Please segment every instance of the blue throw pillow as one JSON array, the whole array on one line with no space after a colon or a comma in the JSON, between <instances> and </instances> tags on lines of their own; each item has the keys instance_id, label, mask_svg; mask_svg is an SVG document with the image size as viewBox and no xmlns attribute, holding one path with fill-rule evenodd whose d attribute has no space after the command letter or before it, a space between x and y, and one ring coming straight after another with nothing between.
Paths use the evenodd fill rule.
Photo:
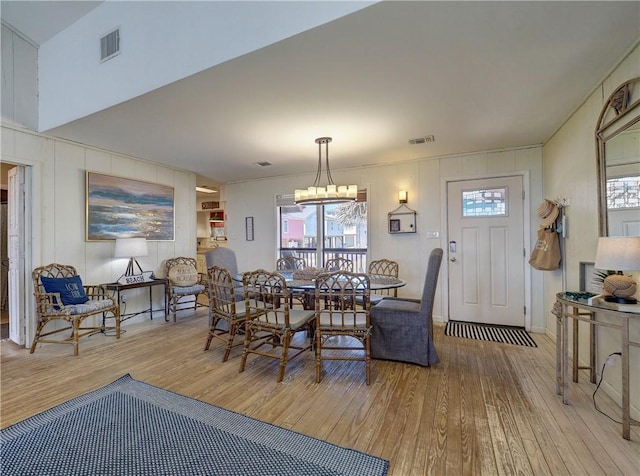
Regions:
<instances>
[{"instance_id":1,"label":"blue throw pillow","mask_svg":"<svg viewBox=\"0 0 640 476\"><path fill-rule=\"evenodd\" d=\"M63 278L51 278L42 276L40 279L47 293L59 293L63 304L65 305L83 304L89 300L83 287L83 285L80 277L76 276Z\"/></svg>"}]
</instances>

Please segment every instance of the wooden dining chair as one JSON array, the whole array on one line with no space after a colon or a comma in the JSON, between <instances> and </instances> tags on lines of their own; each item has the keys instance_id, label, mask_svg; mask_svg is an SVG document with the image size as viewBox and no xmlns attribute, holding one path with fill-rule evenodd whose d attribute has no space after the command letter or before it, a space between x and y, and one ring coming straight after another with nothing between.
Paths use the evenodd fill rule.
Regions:
<instances>
[{"instance_id":1,"label":"wooden dining chair","mask_svg":"<svg viewBox=\"0 0 640 476\"><path fill-rule=\"evenodd\" d=\"M283 272L291 272L307 269L306 259L293 256L285 256L278 259L276 263L276 271ZM304 307L305 303L305 291L298 291L292 290L289 294L290 304L293 306L296 302Z\"/></svg>"},{"instance_id":2,"label":"wooden dining chair","mask_svg":"<svg viewBox=\"0 0 640 476\"><path fill-rule=\"evenodd\" d=\"M222 361L226 363L233 347L243 345L244 337L237 340L238 330L244 328L246 310L244 296L240 299L236 296L237 284L233 281L232 276L227 268L214 265L208 269L209 297L209 330L204 351L208 350L213 339L221 340L225 345L225 350Z\"/></svg>"},{"instance_id":3,"label":"wooden dining chair","mask_svg":"<svg viewBox=\"0 0 640 476\"><path fill-rule=\"evenodd\" d=\"M370 294L370 283L367 274L344 271L337 271L328 273L322 273L316 278L315 297L315 338L316 380L318 384L322 379L322 362L328 360L365 361L365 369L366 383L370 385L370 343L371 331L369 298ZM362 306L355 308L348 304L360 299ZM350 338L352 344L355 340L356 345L346 345L345 338Z\"/></svg>"},{"instance_id":4,"label":"wooden dining chair","mask_svg":"<svg viewBox=\"0 0 640 476\"><path fill-rule=\"evenodd\" d=\"M325 264L325 269L327 272L340 271L344 271L353 272L353 261L347 258L339 257L335 257L337 258L328 259Z\"/></svg>"},{"instance_id":5,"label":"wooden dining chair","mask_svg":"<svg viewBox=\"0 0 640 476\"><path fill-rule=\"evenodd\" d=\"M279 273L260 269L242 274L245 297L245 309L246 315L244 348L239 372L244 372L249 354L253 354L280 360L280 364L277 382L283 381L287 362L312 348L311 338L307 343L294 345L292 341L295 334L308 328L315 316L315 310L295 309L290 306L289 291L285 277Z\"/></svg>"},{"instance_id":6,"label":"wooden dining chair","mask_svg":"<svg viewBox=\"0 0 640 476\"><path fill-rule=\"evenodd\" d=\"M276 271L292 271L301 270L307 268L306 260L304 258L291 256L286 256L278 259L276 263Z\"/></svg>"},{"instance_id":7,"label":"wooden dining chair","mask_svg":"<svg viewBox=\"0 0 640 476\"><path fill-rule=\"evenodd\" d=\"M389 277L398 278L399 274L399 266L398 262L382 258L384 259L375 260L371 261L368 266L368 274L373 281L379 277ZM397 288L392 288L377 290L376 293L372 293L370 299L371 305L375 305L379 302L386 296L390 296L397 297Z\"/></svg>"}]
</instances>

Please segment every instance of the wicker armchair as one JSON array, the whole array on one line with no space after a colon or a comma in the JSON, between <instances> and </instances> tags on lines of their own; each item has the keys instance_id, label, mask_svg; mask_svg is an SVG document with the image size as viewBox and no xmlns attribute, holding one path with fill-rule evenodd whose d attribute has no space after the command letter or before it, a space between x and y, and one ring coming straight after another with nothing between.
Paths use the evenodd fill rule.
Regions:
<instances>
[{"instance_id":1,"label":"wicker armchair","mask_svg":"<svg viewBox=\"0 0 640 476\"><path fill-rule=\"evenodd\" d=\"M373 327L373 333L371 341L371 352L373 358L406 362L426 366L440 362L433 342L433 327L432 314L439 271L444 251L440 248L436 248L430 253L421 300L387 297L371 309L371 320Z\"/></svg>"},{"instance_id":2,"label":"wicker armchair","mask_svg":"<svg viewBox=\"0 0 640 476\"><path fill-rule=\"evenodd\" d=\"M373 281L377 275L378 276L393 277L398 278L399 274L399 266L398 262L386 259L378 259L370 262L368 268L368 274ZM370 299L371 305L374 305L381 301L386 296L390 296L397 297L397 288L392 289L378 290L375 294L371 294Z\"/></svg>"},{"instance_id":3,"label":"wicker armchair","mask_svg":"<svg viewBox=\"0 0 640 476\"><path fill-rule=\"evenodd\" d=\"M334 360L365 361L366 384L370 384L370 343L371 331L369 298L370 294L370 283L367 274L338 271L330 273L322 273L316 278L315 299L316 306L315 319L316 382L320 382L322 378L322 360ZM360 344L356 346L346 344L344 337L349 337ZM349 305L357 300L363 303L359 308Z\"/></svg>"},{"instance_id":4,"label":"wicker armchair","mask_svg":"<svg viewBox=\"0 0 640 476\"><path fill-rule=\"evenodd\" d=\"M209 349L211 342L214 338L223 341L226 347L223 357L223 362L227 361L232 348L243 344L244 338L237 340L236 335L239 328L243 329L246 315L245 309L244 292L241 297L236 296L237 288L229 271L225 267L213 266L208 269L209 305L209 319L210 327L204 351Z\"/></svg>"},{"instance_id":5,"label":"wicker armchair","mask_svg":"<svg viewBox=\"0 0 640 476\"><path fill-rule=\"evenodd\" d=\"M353 272L353 264L352 260L346 258L339 257L333 258L326 261L324 269L329 272L338 271L344 271Z\"/></svg>"},{"instance_id":6,"label":"wicker armchair","mask_svg":"<svg viewBox=\"0 0 640 476\"><path fill-rule=\"evenodd\" d=\"M286 256L278 259L276 263L276 271L293 271L305 269L307 267L306 260L303 258L291 256Z\"/></svg>"},{"instance_id":7,"label":"wicker armchair","mask_svg":"<svg viewBox=\"0 0 640 476\"><path fill-rule=\"evenodd\" d=\"M306 259L293 256L284 256L276 260L276 271L281 272L293 272L307 269ZM306 292L302 291L290 291L290 305L293 306L295 300L304 307L306 298Z\"/></svg>"},{"instance_id":8,"label":"wicker armchair","mask_svg":"<svg viewBox=\"0 0 640 476\"><path fill-rule=\"evenodd\" d=\"M191 308L196 309L198 305L204 305L197 302L201 294L208 297L207 285L207 281L203 274L197 272L196 259L188 257L178 257L165 260L165 277L169 280L165 287L166 293L166 307L168 314L164 319L168 321L169 314L173 314L173 321L176 322L176 317L177 311ZM188 300L185 298L193 298Z\"/></svg>"},{"instance_id":9,"label":"wicker armchair","mask_svg":"<svg viewBox=\"0 0 640 476\"><path fill-rule=\"evenodd\" d=\"M294 309L290 307L289 293L285 278L279 273L273 273L260 269L255 271L244 273L243 278L246 314L244 350L241 361L240 372L244 371L249 353L280 360L278 377L277 381L282 382L288 361L306 351L311 349L311 341L307 344L293 345L292 340L296 332L307 330L313 321L315 314L313 310Z\"/></svg>"},{"instance_id":10,"label":"wicker armchair","mask_svg":"<svg viewBox=\"0 0 640 476\"><path fill-rule=\"evenodd\" d=\"M53 263L45 266L35 268L32 273L36 311L38 320L35 335L31 346L30 353L34 352L38 343L49 343L72 344L74 348L74 355L79 355L79 338L85 336L108 330L115 330L116 339L120 337L120 320L119 307L115 300L107 294L107 289L101 285L83 285L77 273L76 269L72 266ZM52 329L44 332L45 326L54 321L66 321L69 325L65 327ZM93 316L101 316L101 325L82 326L84 320ZM71 335L66 338L55 339L47 337L71 330ZM111 328L104 325L107 318L114 318L114 324ZM45 287L46 281L49 293Z\"/></svg>"},{"instance_id":11,"label":"wicker armchair","mask_svg":"<svg viewBox=\"0 0 640 476\"><path fill-rule=\"evenodd\" d=\"M234 250L224 247L216 247L206 252L205 255L207 269L216 266L224 268L231 274L232 278L238 275L237 259ZM234 284L236 298L239 300L244 300L244 294L241 281Z\"/></svg>"}]
</instances>

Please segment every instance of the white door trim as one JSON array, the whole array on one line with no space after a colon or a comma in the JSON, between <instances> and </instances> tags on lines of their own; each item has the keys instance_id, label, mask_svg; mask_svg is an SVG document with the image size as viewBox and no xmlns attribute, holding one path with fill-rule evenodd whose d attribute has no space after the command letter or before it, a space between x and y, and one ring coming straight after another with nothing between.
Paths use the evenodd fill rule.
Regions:
<instances>
[{"instance_id":1,"label":"white door trim","mask_svg":"<svg viewBox=\"0 0 640 476\"><path fill-rule=\"evenodd\" d=\"M25 333L25 347L30 348L34 336L37 323L37 318L35 310L35 302L33 296L33 288L31 273L35 263L41 263L41 207L35 205L41 203L42 175L42 166L39 162L11 157L2 157L3 161L24 167L24 231L23 240L24 258L23 295L15 298L23 301ZM10 293L15 291L10 289Z\"/></svg>"},{"instance_id":2,"label":"white door trim","mask_svg":"<svg viewBox=\"0 0 640 476\"><path fill-rule=\"evenodd\" d=\"M443 264L440 270L441 275L440 282L444 298L442 300L442 320L447 323L449 315L449 285L448 266L445 265L447 249L447 245L449 241L448 231L449 227L448 218L448 196L447 191L448 183L453 182L471 180L479 180L504 177L517 176L522 177L523 189L525 196L523 204L523 219L524 247L525 251L523 260L528 256L531 244L530 175L528 170L517 171L482 175L464 176L444 177L441 180L441 222L443 226L444 233L441 239L441 245L445 252L445 256L443 260ZM531 302L531 268L526 265L524 275L524 297L526 309L525 320L525 329L530 332L531 329L532 307Z\"/></svg>"}]
</instances>

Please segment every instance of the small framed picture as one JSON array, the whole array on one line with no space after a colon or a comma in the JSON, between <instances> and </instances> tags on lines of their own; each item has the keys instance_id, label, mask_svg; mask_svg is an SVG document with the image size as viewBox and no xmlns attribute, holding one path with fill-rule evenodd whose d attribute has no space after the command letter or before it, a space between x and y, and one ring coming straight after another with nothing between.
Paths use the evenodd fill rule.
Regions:
<instances>
[{"instance_id":1,"label":"small framed picture","mask_svg":"<svg viewBox=\"0 0 640 476\"><path fill-rule=\"evenodd\" d=\"M246 240L249 241L253 241L254 239L254 218L252 217L246 217L245 220L245 228Z\"/></svg>"},{"instance_id":2,"label":"small framed picture","mask_svg":"<svg viewBox=\"0 0 640 476\"><path fill-rule=\"evenodd\" d=\"M390 219L389 222L389 231L392 232L400 232L401 227L400 224L400 219Z\"/></svg>"}]
</instances>

